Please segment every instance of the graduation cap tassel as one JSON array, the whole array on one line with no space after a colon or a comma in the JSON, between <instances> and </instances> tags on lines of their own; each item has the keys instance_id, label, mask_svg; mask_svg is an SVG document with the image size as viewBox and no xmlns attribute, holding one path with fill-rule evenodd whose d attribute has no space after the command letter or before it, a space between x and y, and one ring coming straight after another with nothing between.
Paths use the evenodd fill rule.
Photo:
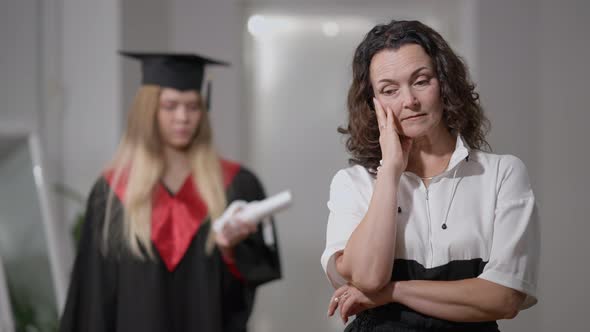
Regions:
<instances>
[{"instance_id":1,"label":"graduation cap tassel","mask_svg":"<svg viewBox=\"0 0 590 332\"><path fill-rule=\"evenodd\" d=\"M207 90L206 103L206 107L207 111L211 111L210 110L212 91L212 83L209 79L207 82Z\"/></svg>"}]
</instances>

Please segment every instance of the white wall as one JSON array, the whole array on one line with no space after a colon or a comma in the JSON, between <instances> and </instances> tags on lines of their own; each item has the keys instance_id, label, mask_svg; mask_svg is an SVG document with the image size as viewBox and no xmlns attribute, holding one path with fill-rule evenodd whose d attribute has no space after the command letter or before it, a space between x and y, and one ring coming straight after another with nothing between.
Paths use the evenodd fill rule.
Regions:
<instances>
[{"instance_id":1,"label":"white wall","mask_svg":"<svg viewBox=\"0 0 590 332\"><path fill-rule=\"evenodd\" d=\"M584 176L590 162L588 152L587 124L590 120L587 103L585 99L587 79L590 75L590 45L586 34L590 27L587 18L590 13L590 5L583 1L493 1L480 1L479 6L479 84L483 103L492 121L491 143L497 152L517 154L527 164L538 201L542 225L540 282L539 287L540 302L537 306L520 314L516 320L502 323L506 331L552 331L563 329L574 331L586 330L587 298L590 292L585 276L590 272L586 263L590 245L585 236L590 232L589 216L590 210L584 199L590 180Z\"/></svg>"},{"instance_id":2,"label":"white wall","mask_svg":"<svg viewBox=\"0 0 590 332\"><path fill-rule=\"evenodd\" d=\"M514 154L523 160L528 167L535 192L538 197L541 185L539 176L540 170L538 163L539 131L542 120L537 114L539 102L539 84L537 68L537 19L538 7L533 0L515 2L507 1L480 1L477 11L478 20L477 27L478 49L476 82L484 109L491 122L491 131L488 138L494 153ZM503 331L538 331L541 327L540 321L544 299L541 296L541 304L520 313L518 319L499 322Z\"/></svg>"},{"instance_id":3,"label":"white wall","mask_svg":"<svg viewBox=\"0 0 590 332\"><path fill-rule=\"evenodd\" d=\"M478 7L478 45L477 70L479 74L476 83L481 96L481 102L492 124L492 129L488 137L494 151L498 153L509 153L517 155L530 167L533 174L537 171L534 166L537 150L538 139L536 135L540 120L538 116L531 117L531 112L535 112L539 103L538 97L537 48L536 36L538 32L537 25L538 6L534 0L526 0L516 2L505 0L491 2L481 1Z\"/></svg>"},{"instance_id":4,"label":"white wall","mask_svg":"<svg viewBox=\"0 0 590 332\"><path fill-rule=\"evenodd\" d=\"M63 182L86 195L104 166L113 155L119 137L121 122L121 69L119 57L116 53L120 46L120 4L118 0L109 0L97 1L61 0L63 91L64 95L63 116ZM81 207L67 203L66 218L72 218Z\"/></svg>"},{"instance_id":5,"label":"white wall","mask_svg":"<svg viewBox=\"0 0 590 332\"><path fill-rule=\"evenodd\" d=\"M40 6L38 0L3 0L0 6L0 40L2 52L0 52L0 71L2 79L0 81L0 99L3 103L0 107L0 123L5 127L18 127L30 129L36 129L40 105L39 100L40 91L39 87L40 69L39 64L41 56L39 42L39 30Z\"/></svg>"},{"instance_id":6,"label":"white wall","mask_svg":"<svg viewBox=\"0 0 590 332\"><path fill-rule=\"evenodd\" d=\"M559 330L580 331L588 330L588 301L590 290L588 283L590 242L587 237L590 232L590 206L587 202L587 190L590 186L590 178L586 176L590 165L588 127L590 120L590 110L588 104L588 79L590 75L590 44L588 40L590 5L587 1L553 1L543 0L539 17L537 73L539 77L538 109L530 111L529 117L540 117L538 152L536 162L540 169L538 178L542 221L542 244L541 293L542 297L540 323L544 331L555 331Z\"/></svg>"}]
</instances>

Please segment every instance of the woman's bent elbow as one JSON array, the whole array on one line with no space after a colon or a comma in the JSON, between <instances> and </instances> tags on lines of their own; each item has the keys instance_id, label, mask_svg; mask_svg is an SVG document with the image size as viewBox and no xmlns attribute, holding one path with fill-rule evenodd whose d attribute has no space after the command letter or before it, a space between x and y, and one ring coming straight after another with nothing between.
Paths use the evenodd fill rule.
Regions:
<instances>
[{"instance_id":1,"label":"woman's bent elbow","mask_svg":"<svg viewBox=\"0 0 590 332\"><path fill-rule=\"evenodd\" d=\"M506 295L505 299L501 305L501 309L502 319L512 319L518 315L520 308L526 297L525 294L514 290L510 290Z\"/></svg>"},{"instance_id":2,"label":"woman's bent elbow","mask_svg":"<svg viewBox=\"0 0 590 332\"><path fill-rule=\"evenodd\" d=\"M519 311L518 309L512 309L514 310L509 310L505 313L504 318L505 319L513 319L518 315Z\"/></svg>"},{"instance_id":3,"label":"woman's bent elbow","mask_svg":"<svg viewBox=\"0 0 590 332\"><path fill-rule=\"evenodd\" d=\"M385 276L368 276L366 273L362 276L357 277L353 276L352 280L352 284L362 292L367 294L371 293L375 293L379 291L385 287L390 281L391 275Z\"/></svg>"}]
</instances>

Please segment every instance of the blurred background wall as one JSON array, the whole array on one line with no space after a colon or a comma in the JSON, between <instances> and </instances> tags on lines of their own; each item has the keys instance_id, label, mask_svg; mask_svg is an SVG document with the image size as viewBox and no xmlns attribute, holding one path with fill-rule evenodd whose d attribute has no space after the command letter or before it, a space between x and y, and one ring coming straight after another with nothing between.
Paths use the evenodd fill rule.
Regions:
<instances>
[{"instance_id":1,"label":"blurred background wall","mask_svg":"<svg viewBox=\"0 0 590 332\"><path fill-rule=\"evenodd\" d=\"M125 115L139 82L139 66L116 55L119 49L184 51L195 52L231 62L231 68L214 68L207 73L214 81L212 115L216 143L223 156L241 161L258 173L270 194L291 187L295 196L295 207L277 217L285 279L261 289L251 324L253 331L340 331L340 322L324 317L331 291L319 264L327 218L328 186L335 171L346 166L347 155L336 127L346 122L345 97L350 79L350 66L353 50L373 24L414 17L436 28L467 61L493 128L488 138L495 152L517 154L528 166L542 216L542 257L539 304L511 321L501 322L503 331L585 331L586 299L590 294L587 282L590 222L585 193L590 184L586 172L590 163L587 133L590 114L585 97L590 70L590 44L588 40L590 4L584 1L508 0L381 1L319 0L276 1L236 0L0 0L0 130L35 130L42 139L50 182L65 184L86 195L100 170L113 153L125 122ZM53 198L62 227L66 230L81 207L56 194Z\"/></svg>"}]
</instances>

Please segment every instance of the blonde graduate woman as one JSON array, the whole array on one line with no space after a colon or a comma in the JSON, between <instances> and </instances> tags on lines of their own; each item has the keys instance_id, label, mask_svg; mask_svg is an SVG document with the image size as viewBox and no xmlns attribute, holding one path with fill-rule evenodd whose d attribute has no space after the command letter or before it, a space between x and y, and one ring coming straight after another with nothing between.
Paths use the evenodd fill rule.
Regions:
<instances>
[{"instance_id":1,"label":"blonde graduate woman","mask_svg":"<svg viewBox=\"0 0 590 332\"><path fill-rule=\"evenodd\" d=\"M62 332L100 332L131 331L154 332L187 331L245 331L257 287L281 277L279 256L272 219L256 225L243 220L227 224L219 234L212 231L211 224L233 200L255 201L265 198L263 187L254 174L236 163L221 159L214 149L206 99L202 93L204 65L222 63L196 55L186 54L152 54L123 52L127 56L142 62L143 81L128 117L127 128L112 164L106 167L94 185L88 200L85 220L60 328Z\"/></svg>"}]
</instances>

